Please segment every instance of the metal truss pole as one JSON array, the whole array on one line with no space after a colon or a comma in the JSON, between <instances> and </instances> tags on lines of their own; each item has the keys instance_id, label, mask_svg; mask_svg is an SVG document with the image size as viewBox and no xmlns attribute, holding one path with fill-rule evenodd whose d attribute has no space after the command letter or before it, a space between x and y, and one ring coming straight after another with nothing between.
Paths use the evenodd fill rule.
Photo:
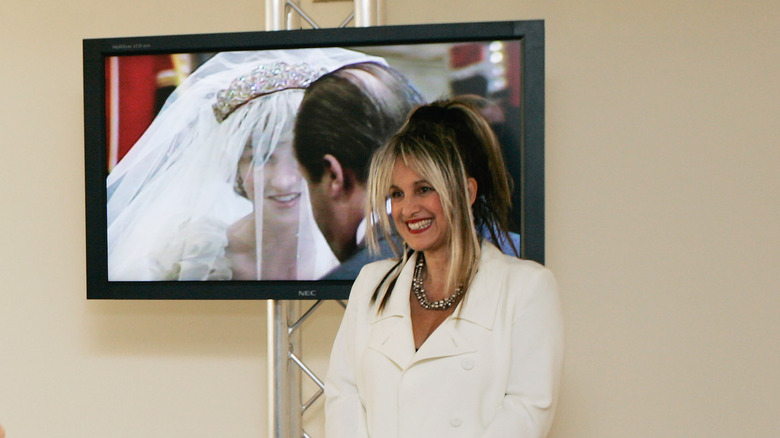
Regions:
<instances>
[{"instance_id":1,"label":"metal truss pole","mask_svg":"<svg viewBox=\"0 0 780 438\"><path fill-rule=\"evenodd\" d=\"M355 27L368 27L384 23L383 11L384 9L383 0L354 0Z\"/></svg>"},{"instance_id":2,"label":"metal truss pole","mask_svg":"<svg viewBox=\"0 0 780 438\"><path fill-rule=\"evenodd\" d=\"M323 302L318 301L300 316L300 301L268 300L267 304L268 362L268 438L311 438L303 429L303 412L323 394L324 384L306 365L301 359L301 325ZM266 31L299 28L301 18L314 28L320 28L312 18L301 8L299 0L266 0ZM384 23L383 0L354 0L354 11L338 27L344 27L354 19L355 27L366 27ZM303 372L320 388L306 403L302 403L301 381ZM346 304L339 300L342 307Z\"/></svg>"},{"instance_id":3,"label":"metal truss pole","mask_svg":"<svg viewBox=\"0 0 780 438\"><path fill-rule=\"evenodd\" d=\"M266 0L266 30L275 30L294 29L299 28L300 19L304 20L313 28L321 27L302 8L300 0ZM345 27L350 22L354 20L355 27L367 27L377 25L384 24L384 0L353 0L353 12L337 27Z\"/></svg>"}]
</instances>

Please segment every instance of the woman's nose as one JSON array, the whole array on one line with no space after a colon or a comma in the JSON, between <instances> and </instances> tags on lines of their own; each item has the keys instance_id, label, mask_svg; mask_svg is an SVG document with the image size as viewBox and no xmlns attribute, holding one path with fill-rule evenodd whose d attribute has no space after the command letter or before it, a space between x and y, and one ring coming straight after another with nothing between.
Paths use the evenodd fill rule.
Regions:
<instances>
[{"instance_id":1,"label":"woman's nose","mask_svg":"<svg viewBox=\"0 0 780 438\"><path fill-rule=\"evenodd\" d=\"M281 189L285 190L297 187L300 182L302 177L296 165L287 163L280 163L274 170L270 182L273 187L277 189Z\"/></svg>"},{"instance_id":2,"label":"woman's nose","mask_svg":"<svg viewBox=\"0 0 780 438\"><path fill-rule=\"evenodd\" d=\"M420 211L419 204L414 196L408 196L403 198L401 202L401 212L404 217L412 217Z\"/></svg>"}]
</instances>

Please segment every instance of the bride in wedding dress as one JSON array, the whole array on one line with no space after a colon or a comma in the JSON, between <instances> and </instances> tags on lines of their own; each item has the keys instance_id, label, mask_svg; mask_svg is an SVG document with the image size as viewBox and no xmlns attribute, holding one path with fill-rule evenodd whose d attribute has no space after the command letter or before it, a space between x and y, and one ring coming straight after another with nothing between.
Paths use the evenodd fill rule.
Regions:
<instances>
[{"instance_id":1,"label":"bride in wedding dress","mask_svg":"<svg viewBox=\"0 0 780 438\"><path fill-rule=\"evenodd\" d=\"M385 62L380 59L349 50L333 48L218 53L196 70L173 92L150 127L108 176L108 268L110 281L301 279L317 279L338 264L313 219L306 185L300 174L292 150L292 132L296 113L306 87L323 74L348 64L366 61Z\"/></svg>"}]
</instances>

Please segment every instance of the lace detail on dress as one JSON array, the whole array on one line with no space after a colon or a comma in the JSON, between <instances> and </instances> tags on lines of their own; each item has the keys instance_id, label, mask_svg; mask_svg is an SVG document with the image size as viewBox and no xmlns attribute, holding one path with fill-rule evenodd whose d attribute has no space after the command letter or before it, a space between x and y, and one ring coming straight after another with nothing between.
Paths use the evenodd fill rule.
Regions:
<instances>
[{"instance_id":1,"label":"lace detail on dress","mask_svg":"<svg viewBox=\"0 0 780 438\"><path fill-rule=\"evenodd\" d=\"M180 224L169 243L156 255L154 264L159 270L155 277L164 280L198 281L203 280L230 280L233 275L225 255L225 248L228 242L226 234L227 224L219 220L208 218L197 218Z\"/></svg>"}]
</instances>

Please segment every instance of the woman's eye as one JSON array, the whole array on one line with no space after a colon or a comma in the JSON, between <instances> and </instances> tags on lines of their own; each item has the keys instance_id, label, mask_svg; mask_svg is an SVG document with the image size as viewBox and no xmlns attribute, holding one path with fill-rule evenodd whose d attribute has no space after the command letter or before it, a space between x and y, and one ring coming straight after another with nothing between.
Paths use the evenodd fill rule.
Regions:
<instances>
[{"instance_id":1,"label":"woman's eye","mask_svg":"<svg viewBox=\"0 0 780 438\"><path fill-rule=\"evenodd\" d=\"M427 186L423 186L418 189L421 194L427 194L434 191L435 190L431 187Z\"/></svg>"},{"instance_id":2,"label":"woman's eye","mask_svg":"<svg viewBox=\"0 0 780 438\"><path fill-rule=\"evenodd\" d=\"M393 199L402 197L403 195L403 193L399 191L391 191L389 195L389 197Z\"/></svg>"}]
</instances>

